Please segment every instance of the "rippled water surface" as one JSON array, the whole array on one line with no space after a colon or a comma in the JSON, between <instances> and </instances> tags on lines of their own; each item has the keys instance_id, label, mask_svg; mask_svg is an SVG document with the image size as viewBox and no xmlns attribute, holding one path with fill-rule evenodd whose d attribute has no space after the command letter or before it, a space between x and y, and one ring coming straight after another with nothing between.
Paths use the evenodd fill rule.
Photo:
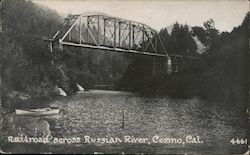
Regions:
<instances>
[{"instance_id":1,"label":"rippled water surface","mask_svg":"<svg viewBox=\"0 0 250 155\"><path fill-rule=\"evenodd\" d=\"M228 109L213 105L197 98L187 99L172 99L168 97L150 98L142 97L135 94L124 92L112 91L90 90L91 91L82 92L70 97L61 98L51 103L51 105L59 107L61 111L59 115L51 117L44 117L39 118L49 123L51 135L55 137L83 137L87 135L91 137L118 137L122 138L126 135L151 139L155 135L162 137L177 138L185 140L186 135L190 135L195 137L199 136L203 143L199 144L149 144L133 144L129 143L107 144L84 144L86 143L57 145L51 144L42 148L47 152L76 153L94 153L90 151L109 153L152 153L207 154L230 154L243 153L246 149L246 145L233 145L229 143L232 138L245 138L247 133L246 126L240 117Z\"/></svg>"}]
</instances>

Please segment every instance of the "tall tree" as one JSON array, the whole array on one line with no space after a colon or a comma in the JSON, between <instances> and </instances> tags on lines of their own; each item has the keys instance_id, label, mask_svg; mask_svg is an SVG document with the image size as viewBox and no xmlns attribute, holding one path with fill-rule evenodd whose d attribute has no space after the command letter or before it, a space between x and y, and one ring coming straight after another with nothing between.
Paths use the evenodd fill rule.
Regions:
<instances>
[{"instance_id":1,"label":"tall tree","mask_svg":"<svg viewBox=\"0 0 250 155\"><path fill-rule=\"evenodd\" d=\"M173 45L175 46L173 51L174 51L175 54L188 55L196 55L197 46L193 38L192 39L192 34L187 25L184 25L184 26L177 23L175 23L172 30L171 37Z\"/></svg>"}]
</instances>

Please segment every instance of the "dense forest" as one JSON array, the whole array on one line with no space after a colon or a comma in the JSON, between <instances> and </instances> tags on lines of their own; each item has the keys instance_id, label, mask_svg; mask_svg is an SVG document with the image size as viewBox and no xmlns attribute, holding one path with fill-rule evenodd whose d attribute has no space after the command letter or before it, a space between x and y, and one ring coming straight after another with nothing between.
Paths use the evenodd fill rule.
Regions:
<instances>
[{"instance_id":1,"label":"dense forest","mask_svg":"<svg viewBox=\"0 0 250 155\"><path fill-rule=\"evenodd\" d=\"M146 66L147 61L154 61L149 58L144 58L144 60L139 58L128 68L127 74L124 75L123 80L125 84L122 86L129 86L143 93L151 94L155 93L163 95L167 95L181 97L199 96L211 100L218 100L228 102L232 102L244 101L246 104L248 88L247 84L248 66L247 59L248 61L248 24L249 22L247 16L240 27L234 28L231 33L225 32L220 33L215 27L215 22L211 19L205 22L204 23L204 27L192 27L190 30L187 25L181 25L175 22L171 33L169 34L166 28L162 29L159 33L166 48L171 53L186 55L194 55L198 58L198 62L190 66L185 65L182 71L178 73L174 73L170 76L155 79L151 74L146 74L150 72L148 66L143 70L141 66ZM205 51L200 54L197 53L197 45L194 38L196 36L205 47ZM141 70L141 74L137 72Z\"/></svg>"},{"instance_id":2,"label":"dense forest","mask_svg":"<svg viewBox=\"0 0 250 155\"><path fill-rule=\"evenodd\" d=\"M95 85L112 85L119 90L127 90L139 92L145 95L166 95L176 97L184 97L199 96L206 99L213 100L219 100L227 102L242 101L246 103L249 88L247 80L249 65L247 62L248 56L248 45L249 19L247 16L240 27L234 28L232 32L220 32L215 28L215 24L212 19L205 21L203 27L190 27L187 25L182 25L176 22L170 33L165 27L158 33L166 49L172 54L180 54L186 56L194 56L198 58L197 62L192 65L184 65L182 71L164 77L152 75L152 65L154 60L152 57L140 56L100 51L93 51L89 49L71 48L67 46L63 51L56 49L53 55L49 50L48 43L42 39L45 37L51 37L59 28L63 21L62 17L52 10L29 1L21 0L9 0L4 2L4 19L3 23L4 27L4 33L1 33L1 50L0 57L2 86L1 84L2 105L8 106L10 103L7 102L13 92L21 92L27 94L32 98L43 97L47 98L56 95L55 88L57 86L63 88L69 95L74 94L77 90L76 84L78 83L86 88L94 88ZM204 48L200 51L201 47L198 48L197 39ZM57 60L52 65L52 59Z\"/></svg>"}]
</instances>

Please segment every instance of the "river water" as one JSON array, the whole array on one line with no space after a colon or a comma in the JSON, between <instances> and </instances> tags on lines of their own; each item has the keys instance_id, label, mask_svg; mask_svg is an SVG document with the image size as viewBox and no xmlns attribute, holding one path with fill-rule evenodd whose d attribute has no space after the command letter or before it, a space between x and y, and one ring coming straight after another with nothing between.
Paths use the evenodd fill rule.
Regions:
<instances>
[{"instance_id":1,"label":"river water","mask_svg":"<svg viewBox=\"0 0 250 155\"><path fill-rule=\"evenodd\" d=\"M143 153L166 154L220 154L224 155L231 154L238 154L246 152L247 145L232 145L229 141L233 138L247 138L247 127L241 117L227 107L222 107L205 101L198 98L184 99L174 99L167 97L143 97L137 94L115 91L92 90L79 93L73 96L60 98L52 102L50 106L56 106L61 109L60 113L54 116L42 117L29 119L27 116L12 116L17 120L16 126L23 127L24 121L29 128L35 128L39 130L46 130L46 133L54 137L65 138L80 137L82 142L73 144L57 144L51 143L43 145L21 144L12 144L6 145L6 150L11 150L15 147L17 152L32 152L69 153L125 153ZM84 143L84 136L94 137L92 138L104 137L108 138L113 137L117 137L122 139L127 135L139 138L148 138L147 143L124 143L124 142L112 144L106 143ZM164 143L164 144L153 142L152 139L156 135L159 137L181 139L184 143ZM195 138L199 137L199 141L204 143L192 143L186 141L186 136L191 136ZM34 125L34 119L40 121Z\"/></svg>"}]
</instances>

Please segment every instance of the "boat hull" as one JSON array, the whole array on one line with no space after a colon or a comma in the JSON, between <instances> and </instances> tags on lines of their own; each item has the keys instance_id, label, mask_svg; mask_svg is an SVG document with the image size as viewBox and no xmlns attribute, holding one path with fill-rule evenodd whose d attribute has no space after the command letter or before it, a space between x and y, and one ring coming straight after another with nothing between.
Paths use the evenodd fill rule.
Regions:
<instances>
[{"instance_id":1,"label":"boat hull","mask_svg":"<svg viewBox=\"0 0 250 155\"><path fill-rule=\"evenodd\" d=\"M54 109L41 111L35 110L30 110L16 109L15 112L17 115L33 115L37 116L46 115L51 115L58 114L60 111L60 109Z\"/></svg>"}]
</instances>

